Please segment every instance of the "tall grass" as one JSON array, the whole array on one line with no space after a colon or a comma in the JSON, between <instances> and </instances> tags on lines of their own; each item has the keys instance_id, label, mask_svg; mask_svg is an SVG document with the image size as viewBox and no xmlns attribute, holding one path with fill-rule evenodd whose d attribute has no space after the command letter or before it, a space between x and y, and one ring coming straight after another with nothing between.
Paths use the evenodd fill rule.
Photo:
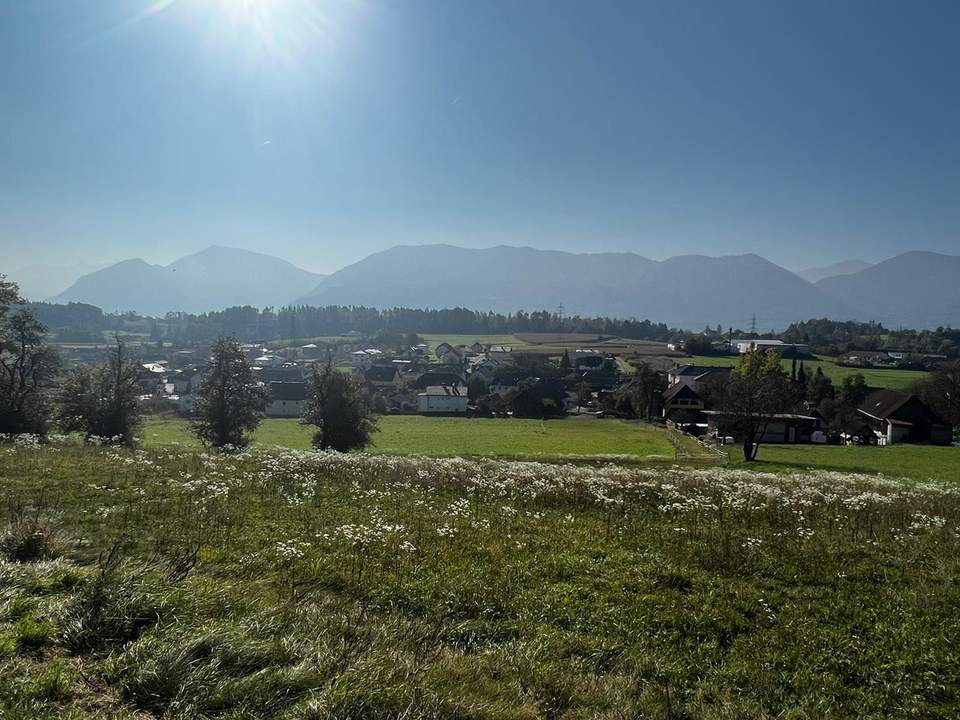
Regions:
<instances>
[{"instance_id":1,"label":"tall grass","mask_svg":"<svg viewBox=\"0 0 960 720\"><path fill-rule=\"evenodd\" d=\"M828 472L784 476L731 469L603 467L269 450L227 457L179 450L131 450L23 444L0 448L2 504L28 513L39 497L57 497L57 521L67 559L0 563L0 716L27 712L107 717L140 711L168 717L296 718L863 717L956 717L960 710L960 590L960 492L951 486Z\"/></svg>"}]
</instances>

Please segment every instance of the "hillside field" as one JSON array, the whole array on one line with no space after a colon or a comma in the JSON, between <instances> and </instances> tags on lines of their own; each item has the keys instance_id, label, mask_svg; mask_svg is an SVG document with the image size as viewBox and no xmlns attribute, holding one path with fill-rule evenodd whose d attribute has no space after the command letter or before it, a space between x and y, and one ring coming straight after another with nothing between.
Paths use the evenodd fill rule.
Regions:
<instances>
[{"instance_id":1,"label":"hillside field","mask_svg":"<svg viewBox=\"0 0 960 720\"><path fill-rule=\"evenodd\" d=\"M821 358L817 360L804 360L804 367L807 372L816 372L817 366L821 367L825 375L835 384L839 384L845 377L859 374L863 375L867 384L872 387L899 389L905 389L928 376L925 371L889 369L864 369L839 366L830 359L826 358ZM710 366L735 366L738 358L730 356L693 356L682 362L692 364ZM790 370L792 361L783 359L782 363L786 371Z\"/></svg>"},{"instance_id":2,"label":"hillside field","mask_svg":"<svg viewBox=\"0 0 960 720\"><path fill-rule=\"evenodd\" d=\"M783 476L710 468L591 466L307 453L275 449L228 457L168 446L136 451L24 442L0 447L0 512L10 520L0 535L0 716L6 720L193 718L297 720L337 719L532 720L595 718L956 718L960 710L960 500L955 487L921 486L834 472Z\"/></svg>"},{"instance_id":3,"label":"hillside field","mask_svg":"<svg viewBox=\"0 0 960 720\"><path fill-rule=\"evenodd\" d=\"M411 416L382 416L370 453L445 456L475 455L554 459L566 456L630 456L639 459L674 459L674 449L666 432L653 426L619 420L572 417L560 420L493 419ZM254 442L261 446L273 445L295 449L310 448L311 430L294 419L266 419L254 434ZM150 419L140 433L146 446L160 446L178 443L187 447L198 447L199 443L190 433L185 419Z\"/></svg>"},{"instance_id":4,"label":"hillside field","mask_svg":"<svg viewBox=\"0 0 960 720\"><path fill-rule=\"evenodd\" d=\"M412 454L442 457L465 455L551 460L600 458L617 455L617 461L639 463L673 461L675 453L670 439L675 437L656 427L611 419L577 418L549 421L510 419L477 419L415 416L385 416L380 419L380 429L369 452L397 455ZM891 475L920 481L937 480L960 484L960 448L902 445L885 448L799 445L762 445L755 469L778 473L797 473L812 469ZM293 449L310 448L310 430L293 419L266 419L254 435L254 445L260 447L275 446ZM140 434L147 448L174 447L199 448L199 443L189 432L186 420L174 419L148 419ZM682 441L687 454L697 463L712 462L716 459L692 441ZM743 465L738 445L726 448L731 466Z\"/></svg>"},{"instance_id":5,"label":"hillside field","mask_svg":"<svg viewBox=\"0 0 960 720\"><path fill-rule=\"evenodd\" d=\"M758 454L758 461L750 467L759 471L782 473L801 473L811 469L863 473L880 474L911 479L922 482L934 480L960 487L960 447L941 447L903 444L888 447L804 445L762 445ZM746 467L738 447L727 447L732 466Z\"/></svg>"}]
</instances>

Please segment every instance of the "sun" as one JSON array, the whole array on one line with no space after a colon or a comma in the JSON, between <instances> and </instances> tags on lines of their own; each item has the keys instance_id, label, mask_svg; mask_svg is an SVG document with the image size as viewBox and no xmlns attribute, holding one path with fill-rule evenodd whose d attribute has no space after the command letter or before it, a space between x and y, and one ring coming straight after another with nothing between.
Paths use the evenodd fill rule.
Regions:
<instances>
[{"instance_id":1,"label":"sun","mask_svg":"<svg viewBox=\"0 0 960 720\"><path fill-rule=\"evenodd\" d=\"M314 49L330 50L335 46L346 19L364 0L153 0L132 21L140 21L169 12L181 13L188 24L204 37L204 41L212 46L255 54L285 64L295 64Z\"/></svg>"}]
</instances>

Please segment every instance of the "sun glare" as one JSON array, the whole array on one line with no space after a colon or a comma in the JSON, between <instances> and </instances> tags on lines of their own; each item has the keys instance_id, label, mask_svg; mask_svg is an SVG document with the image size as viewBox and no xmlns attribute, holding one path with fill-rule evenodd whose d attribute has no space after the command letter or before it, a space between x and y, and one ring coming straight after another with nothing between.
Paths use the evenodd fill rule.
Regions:
<instances>
[{"instance_id":1,"label":"sun glare","mask_svg":"<svg viewBox=\"0 0 960 720\"><path fill-rule=\"evenodd\" d=\"M208 44L232 52L254 53L284 64L295 64L313 50L331 51L336 43L347 10L359 4L355 0L154 0L129 22L145 20L173 10L182 11Z\"/></svg>"}]
</instances>

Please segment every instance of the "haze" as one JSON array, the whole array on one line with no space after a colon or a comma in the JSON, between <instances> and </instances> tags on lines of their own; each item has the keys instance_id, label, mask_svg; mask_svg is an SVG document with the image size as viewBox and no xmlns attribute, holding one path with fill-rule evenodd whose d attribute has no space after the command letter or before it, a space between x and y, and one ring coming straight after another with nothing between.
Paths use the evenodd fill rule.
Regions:
<instances>
[{"instance_id":1,"label":"haze","mask_svg":"<svg viewBox=\"0 0 960 720\"><path fill-rule=\"evenodd\" d=\"M11 0L0 5L0 239L5 265L103 263L134 257L161 264L216 243L276 254L314 272L329 272L396 244L449 243L473 248L504 244L582 252L630 251L656 259L687 253L714 255L754 252L793 270L857 257L873 262L914 248L955 254L960 213L960 46L956 41L960 5L950 2L748 2L485 2L326 0L178 0L76 3L48 0Z\"/></svg>"}]
</instances>

